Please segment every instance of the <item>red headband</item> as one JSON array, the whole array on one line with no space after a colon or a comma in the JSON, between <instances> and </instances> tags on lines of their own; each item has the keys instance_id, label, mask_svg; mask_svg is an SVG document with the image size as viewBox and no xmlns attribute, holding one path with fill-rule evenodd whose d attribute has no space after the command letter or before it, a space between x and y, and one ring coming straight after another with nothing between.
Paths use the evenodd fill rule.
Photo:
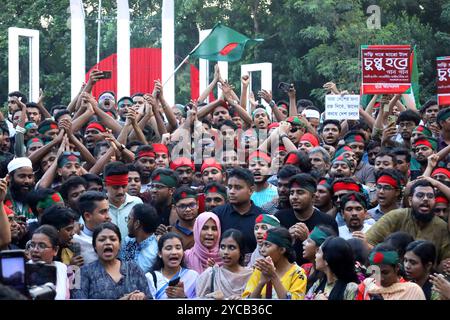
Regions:
<instances>
[{"instance_id":1,"label":"red headband","mask_svg":"<svg viewBox=\"0 0 450 320\"><path fill-rule=\"evenodd\" d=\"M176 159L171 162L170 167L173 170L175 170L180 167L186 166L190 167L193 171L195 171L195 167L191 160L187 158L183 157Z\"/></svg>"},{"instance_id":2,"label":"red headband","mask_svg":"<svg viewBox=\"0 0 450 320\"><path fill-rule=\"evenodd\" d=\"M360 190L359 186L355 183L348 182L350 183L344 182L338 182L333 185L333 193L335 193L338 191L344 190L351 191L360 192Z\"/></svg>"},{"instance_id":3,"label":"red headband","mask_svg":"<svg viewBox=\"0 0 450 320\"><path fill-rule=\"evenodd\" d=\"M148 157L155 158L155 153L151 151L142 151L138 153L137 158L138 159L144 157Z\"/></svg>"},{"instance_id":4,"label":"red headband","mask_svg":"<svg viewBox=\"0 0 450 320\"><path fill-rule=\"evenodd\" d=\"M164 153L168 155L169 153L167 146L163 144L154 144L152 145L155 153Z\"/></svg>"},{"instance_id":5,"label":"red headband","mask_svg":"<svg viewBox=\"0 0 450 320\"><path fill-rule=\"evenodd\" d=\"M433 177L434 176L438 174L442 174L448 177L449 179L450 177L450 171L448 169L444 168L438 168L433 171L431 176Z\"/></svg>"},{"instance_id":6,"label":"red headband","mask_svg":"<svg viewBox=\"0 0 450 320\"><path fill-rule=\"evenodd\" d=\"M298 158L296 154L294 153L292 153L288 155L286 159L285 164L293 164L293 165L297 164L298 160Z\"/></svg>"},{"instance_id":7,"label":"red headband","mask_svg":"<svg viewBox=\"0 0 450 320\"><path fill-rule=\"evenodd\" d=\"M258 158L262 159L270 164L271 162L271 157L266 154L266 153L259 151L254 151L251 155L250 153L248 160L250 161L254 158Z\"/></svg>"},{"instance_id":8,"label":"red headband","mask_svg":"<svg viewBox=\"0 0 450 320\"><path fill-rule=\"evenodd\" d=\"M309 133L306 133L301 137L300 142L302 141L306 141L310 143L313 147L317 147L319 144L319 142L317 138L313 135Z\"/></svg>"},{"instance_id":9,"label":"red headband","mask_svg":"<svg viewBox=\"0 0 450 320\"><path fill-rule=\"evenodd\" d=\"M87 126L86 130L91 129L95 129L101 132L106 132L106 130L100 123L94 122L92 123L91 123Z\"/></svg>"},{"instance_id":10,"label":"red headband","mask_svg":"<svg viewBox=\"0 0 450 320\"><path fill-rule=\"evenodd\" d=\"M397 181L393 178L389 176L385 175L382 175L377 181L377 183L383 183L388 184L395 188L397 188L399 187Z\"/></svg>"},{"instance_id":11,"label":"red headband","mask_svg":"<svg viewBox=\"0 0 450 320\"><path fill-rule=\"evenodd\" d=\"M424 145L432 149L433 149L433 147L431 143L429 143L431 142L425 139L420 139L422 140L418 140L413 144L417 146L418 145Z\"/></svg>"},{"instance_id":12,"label":"red headband","mask_svg":"<svg viewBox=\"0 0 450 320\"><path fill-rule=\"evenodd\" d=\"M283 103L284 104L280 104L277 106L283 108L287 110L289 109L288 105L287 105Z\"/></svg>"},{"instance_id":13,"label":"red headband","mask_svg":"<svg viewBox=\"0 0 450 320\"><path fill-rule=\"evenodd\" d=\"M449 203L448 199L447 198L442 196L439 196L435 198L435 203L443 203L448 205Z\"/></svg>"},{"instance_id":14,"label":"red headband","mask_svg":"<svg viewBox=\"0 0 450 320\"><path fill-rule=\"evenodd\" d=\"M207 168L213 167L221 171L223 170L222 165L217 162L216 161L214 158L208 158L210 159L205 159L201 167L201 172L202 172Z\"/></svg>"},{"instance_id":15,"label":"red headband","mask_svg":"<svg viewBox=\"0 0 450 320\"><path fill-rule=\"evenodd\" d=\"M276 128L280 126L280 123L278 122L275 122L271 123L268 127L268 129Z\"/></svg>"},{"instance_id":16,"label":"red headband","mask_svg":"<svg viewBox=\"0 0 450 320\"><path fill-rule=\"evenodd\" d=\"M109 186L121 186L128 185L128 174L124 174L122 175L115 175L107 176L105 179L106 185Z\"/></svg>"}]
</instances>

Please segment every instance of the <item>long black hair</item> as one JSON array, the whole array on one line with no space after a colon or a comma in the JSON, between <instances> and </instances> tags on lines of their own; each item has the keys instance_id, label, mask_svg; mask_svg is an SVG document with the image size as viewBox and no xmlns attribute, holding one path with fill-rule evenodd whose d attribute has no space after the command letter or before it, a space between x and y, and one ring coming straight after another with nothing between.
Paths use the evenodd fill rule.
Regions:
<instances>
[{"instance_id":1,"label":"long black hair","mask_svg":"<svg viewBox=\"0 0 450 320\"><path fill-rule=\"evenodd\" d=\"M355 270L355 261L352 248L348 242L342 238L338 237L328 237L321 247L323 254L323 258L327 263L331 271L336 276L337 280L329 296L329 300L343 300L344 296L344 292L348 283L352 282L359 283L358 277Z\"/></svg>"},{"instance_id":2,"label":"long black hair","mask_svg":"<svg viewBox=\"0 0 450 320\"><path fill-rule=\"evenodd\" d=\"M162 252L162 249L166 241L174 238L179 239L181 243L184 251L183 241L182 240L181 236L174 232L169 232L161 236L158 242L158 253ZM164 263L162 259L159 255L157 255L156 260L154 264L151 269L153 271L157 271L161 270L164 266ZM185 267L184 262L184 254L181 263L181 267Z\"/></svg>"},{"instance_id":3,"label":"long black hair","mask_svg":"<svg viewBox=\"0 0 450 320\"><path fill-rule=\"evenodd\" d=\"M406 249L406 252L410 252L409 251L413 252L416 256L420 258L422 264L426 269L426 265L431 262L433 267L435 265L436 259L436 248L434 244L432 242L423 240L417 240L410 243L409 244Z\"/></svg>"},{"instance_id":4,"label":"long black hair","mask_svg":"<svg viewBox=\"0 0 450 320\"><path fill-rule=\"evenodd\" d=\"M231 238L237 243L240 252L239 263L242 266L244 266L245 255L244 252L245 245L244 238L242 232L236 229L229 229L223 233L221 237L220 242L227 238Z\"/></svg>"}]
</instances>

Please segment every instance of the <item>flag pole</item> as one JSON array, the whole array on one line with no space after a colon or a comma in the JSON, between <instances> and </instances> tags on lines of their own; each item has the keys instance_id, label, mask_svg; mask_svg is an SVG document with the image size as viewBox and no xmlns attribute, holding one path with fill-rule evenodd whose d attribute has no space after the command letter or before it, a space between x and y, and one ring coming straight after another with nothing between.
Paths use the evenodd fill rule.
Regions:
<instances>
[{"instance_id":1,"label":"flag pole","mask_svg":"<svg viewBox=\"0 0 450 320\"><path fill-rule=\"evenodd\" d=\"M204 40L200 42L195 46L195 48L191 50L191 51L183 60L175 69L173 72L163 84L162 86L164 87L167 83L175 74L181 67L189 58L190 54L198 48Z\"/></svg>"}]
</instances>

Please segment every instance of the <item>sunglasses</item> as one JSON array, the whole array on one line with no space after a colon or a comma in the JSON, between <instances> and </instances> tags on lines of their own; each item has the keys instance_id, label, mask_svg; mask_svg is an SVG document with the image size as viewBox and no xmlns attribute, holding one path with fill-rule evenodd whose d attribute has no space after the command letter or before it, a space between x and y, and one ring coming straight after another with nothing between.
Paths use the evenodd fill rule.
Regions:
<instances>
[{"instance_id":1,"label":"sunglasses","mask_svg":"<svg viewBox=\"0 0 450 320\"><path fill-rule=\"evenodd\" d=\"M64 153L63 151L63 156L68 156L73 155L77 157L80 157L80 152L76 152L66 151Z\"/></svg>"},{"instance_id":2,"label":"sunglasses","mask_svg":"<svg viewBox=\"0 0 450 320\"><path fill-rule=\"evenodd\" d=\"M298 132L296 131L300 130L300 127L294 126L293 125L290 129L290 132L293 133Z\"/></svg>"}]
</instances>

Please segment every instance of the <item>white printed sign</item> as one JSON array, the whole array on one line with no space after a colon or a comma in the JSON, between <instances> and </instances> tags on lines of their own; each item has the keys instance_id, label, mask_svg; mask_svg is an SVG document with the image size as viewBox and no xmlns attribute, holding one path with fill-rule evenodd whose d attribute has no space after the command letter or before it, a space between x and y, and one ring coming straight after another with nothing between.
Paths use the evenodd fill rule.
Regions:
<instances>
[{"instance_id":1,"label":"white printed sign","mask_svg":"<svg viewBox=\"0 0 450 320\"><path fill-rule=\"evenodd\" d=\"M345 96L337 95L326 95L325 108L325 119L342 120L358 120L359 116L360 96L358 95L343 95Z\"/></svg>"}]
</instances>

